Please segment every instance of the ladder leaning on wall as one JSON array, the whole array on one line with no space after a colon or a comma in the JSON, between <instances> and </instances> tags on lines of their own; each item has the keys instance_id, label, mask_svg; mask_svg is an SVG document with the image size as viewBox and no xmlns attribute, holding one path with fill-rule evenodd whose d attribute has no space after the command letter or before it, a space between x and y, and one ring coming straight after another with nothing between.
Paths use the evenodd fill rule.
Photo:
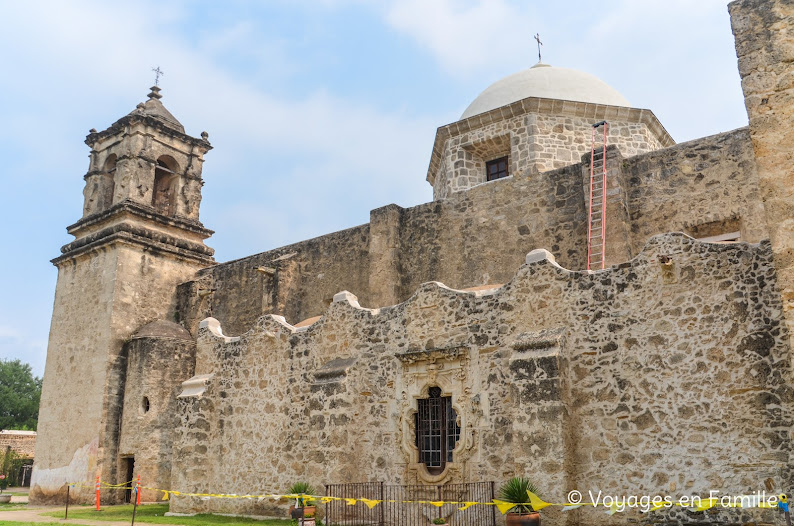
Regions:
<instances>
[{"instance_id":1,"label":"ladder leaning on wall","mask_svg":"<svg viewBox=\"0 0 794 526\"><path fill-rule=\"evenodd\" d=\"M588 223L587 270L605 269L606 230L606 216L607 168L606 164L607 132L608 124L605 120L592 125L592 144L590 170L589 212ZM597 132L598 127L603 127L603 135ZM602 139L602 143L598 146L597 141Z\"/></svg>"}]
</instances>

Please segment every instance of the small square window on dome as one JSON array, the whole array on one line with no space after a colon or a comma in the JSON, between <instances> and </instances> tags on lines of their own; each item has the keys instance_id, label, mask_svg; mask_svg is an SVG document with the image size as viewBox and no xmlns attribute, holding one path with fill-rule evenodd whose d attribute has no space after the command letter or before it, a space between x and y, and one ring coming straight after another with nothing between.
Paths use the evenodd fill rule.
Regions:
<instances>
[{"instance_id":1,"label":"small square window on dome","mask_svg":"<svg viewBox=\"0 0 794 526\"><path fill-rule=\"evenodd\" d=\"M508 156L503 157L486 162L486 181L492 181L498 179L503 178L508 176Z\"/></svg>"}]
</instances>

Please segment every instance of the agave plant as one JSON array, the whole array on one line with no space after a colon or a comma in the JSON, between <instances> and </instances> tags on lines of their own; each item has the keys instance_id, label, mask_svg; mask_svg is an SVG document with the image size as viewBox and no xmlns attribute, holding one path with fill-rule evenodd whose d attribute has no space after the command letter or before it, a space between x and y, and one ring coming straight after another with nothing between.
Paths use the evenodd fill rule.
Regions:
<instances>
[{"instance_id":1,"label":"agave plant","mask_svg":"<svg viewBox=\"0 0 794 526\"><path fill-rule=\"evenodd\" d=\"M537 494L537 488L528 478L520 477L513 477L503 484L499 490L499 499L505 502L516 504L507 512L514 513L529 513L534 511L532 507L529 503L529 498L527 491Z\"/></svg>"},{"instance_id":2,"label":"agave plant","mask_svg":"<svg viewBox=\"0 0 794 526\"><path fill-rule=\"evenodd\" d=\"M297 507L304 507L305 505L304 498L300 496L301 495L314 495L315 489L307 482L296 482L288 489L288 493L291 494L299 495L297 499Z\"/></svg>"}]
</instances>

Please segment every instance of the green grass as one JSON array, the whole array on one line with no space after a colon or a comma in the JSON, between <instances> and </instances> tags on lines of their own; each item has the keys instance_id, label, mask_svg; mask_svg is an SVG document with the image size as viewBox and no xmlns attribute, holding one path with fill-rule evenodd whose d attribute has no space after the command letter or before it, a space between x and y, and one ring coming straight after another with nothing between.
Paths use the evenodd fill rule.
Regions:
<instances>
[{"instance_id":1,"label":"green grass","mask_svg":"<svg viewBox=\"0 0 794 526\"><path fill-rule=\"evenodd\" d=\"M264 526L290 526L290 520L260 520L238 517L230 517L208 514L201 514L189 517L163 516L169 509L167 504L149 504L137 507L135 522L182 525L189 526L208 524L245 526L249 525ZM133 505L106 506L98 514L93 508L83 507L69 508L69 519L77 519L131 521ZM43 515L52 517L63 518L63 511L44 513Z\"/></svg>"},{"instance_id":2,"label":"green grass","mask_svg":"<svg viewBox=\"0 0 794 526\"><path fill-rule=\"evenodd\" d=\"M21 508L27 506L27 504L25 503L0 503L0 511L16 509Z\"/></svg>"},{"instance_id":3,"label":"green grass","mask_svg":"<svg viewBox=\"0 0 794 526\"><path fill-rule=\"evenodd\" d=\"M7 521L0 521L0 526L62 526L62 523L48 522L47 523L41 522L29 522Z\"/></svg>"}]
</instances>

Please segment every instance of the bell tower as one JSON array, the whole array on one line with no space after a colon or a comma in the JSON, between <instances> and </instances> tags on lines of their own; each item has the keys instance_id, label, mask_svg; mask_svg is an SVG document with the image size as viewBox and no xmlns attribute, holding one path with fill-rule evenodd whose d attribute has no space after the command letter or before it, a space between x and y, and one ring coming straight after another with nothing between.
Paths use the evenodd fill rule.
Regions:
<instances>
[{"instance_id":1,"label":"bell tower","mask_svg":"<svg viewBox=\"0 0 794 526\"><path fill-rule=\"evenodd\" d=\"M36 459L30 496L32 502L60 501L67 482L93 481L98 474L104 481L115 481L119 464L117 449L126 366L123 345L139 327L159 319L174 320L176 285L192 278L199 269L214 264L213 251L203 243L213 232L205 228L199 220L204 155L212 148L205 132L199 139L186 134L183 125L163 106L159 87L152 87L147 100L101 133L92 129L85 142L91 148L89 167L85 179L82 218L66 229L75 239L61 249L61 255L52 261L58 273L39 418ZM72 495L85 502L92 498L93 488L73 488Z\"/></svg>"}]
</instances>

